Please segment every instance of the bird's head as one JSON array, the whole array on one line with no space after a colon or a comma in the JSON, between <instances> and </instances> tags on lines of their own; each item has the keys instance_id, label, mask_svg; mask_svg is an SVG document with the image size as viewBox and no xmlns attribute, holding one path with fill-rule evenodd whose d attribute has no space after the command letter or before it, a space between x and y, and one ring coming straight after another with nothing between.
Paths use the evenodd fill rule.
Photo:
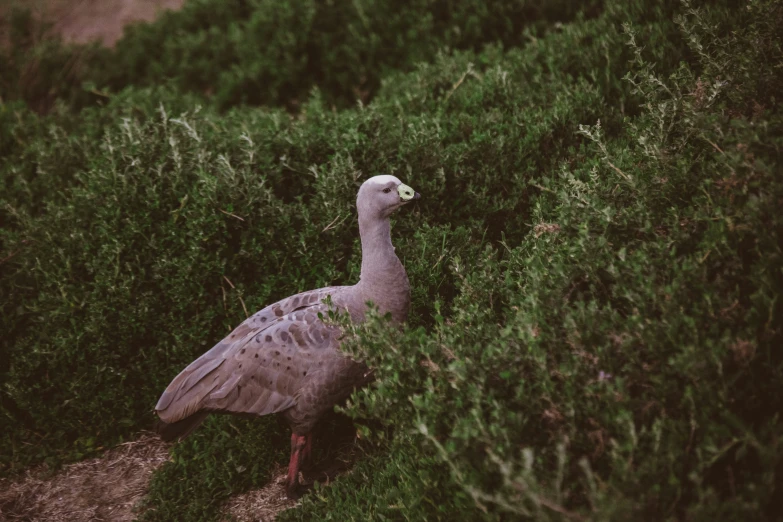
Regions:
<instances>
[{"instance_id":1,"label":"bird's head","mask_svg":"<svg viewBox=\"0 0 783 522\"><path fill-rule=\"evenodd\" d=\"M419 199L421 195L392 175L379 175L368 179L362 185L357 196L357 208L360 215L378 218L387 218L397 209L415 199Z\"/></svg>"}]
</instances>

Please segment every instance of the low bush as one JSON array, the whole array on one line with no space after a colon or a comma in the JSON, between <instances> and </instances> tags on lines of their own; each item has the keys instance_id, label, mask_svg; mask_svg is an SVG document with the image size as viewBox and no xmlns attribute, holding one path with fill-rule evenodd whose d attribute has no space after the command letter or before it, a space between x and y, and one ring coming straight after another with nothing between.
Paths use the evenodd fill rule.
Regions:
<instances>
[{"instance_id":1,"label":"low bush","mask_svg":"<svg viewBox=\"0 0 783 522\"><path fill-rule=\"evenodd\" d=\"M378 320L352 330L356 336L345 349L370 363L380 375L375 386L358 393L348 412L387 420L400 434L398 444L425 445L424 454L434 454L454 486L475 501L469 519L517 517L612 520L680 518L695 520L775 520L780 510L782 372L781 245L783 221L776 209L783 195L779 172L782 121L775 93L783 79L777 73L747 74L783 57L770 20L780 20L780 6L764 2L751 7L742 31L717 39L704 12L689 9L677 20L700 58L700 77L684 66L663 78L642 57L632 27L626 27L627 41L637 58L627 79L645 102L641 116L625 125L621 135L608 140L599 123L578 127L586 141L558 168L531 178L530 226L523 239L487 249L477 258L452 257L449 268L459 282L451 314L439 318L431 331L419 328L400 333ZM379 509L384 500L342 508L345 494L335 487L283 518L301 520L317 517L356 518L361 509ZM405 474L408 502L429 485L426 475ZM443 506L434 501L421 519L438 518Z\"/></svg>"},{"instance_id":2,"label":"low bush","mask_svg":"<svg viewBox=\"0 0 783 522\"><path fill-rule=\"evenodd\" d=\"M165 12L154 23L130 25L114 51L90 46L65 46L36 36L45 29L23 11L15 11L10 22L12 40L11 53L0 52L0 66L12 72L0 82L0 98L25 100L44 111L59 97L78 107L104 102L106 96L130 86L151 86L167 83L183 92L197 93L223 109L239 104L283 105L296 110L308 99L310 89L317 85L329 105L353 106L358 98L366 102L375 94L384 75L392 71L413 69L414 64L431 59L439 49L478 50L483 44L499 42L511 48L548 31L554 22L567 22L579 15L595 16L600 10L600 1L581 2L528 0L516 2L496 1L367 0L347 2L240 0L190 0L178 11Z\"/></svg>"},{"instance_id":3,"label":"low bush","mask_svg":"<svg viewBox=\"0 0 783 522\"><path fill-rule=\"evenodd\" d=\"M346 409L351 415L379 419L394 429L362 430L376 448L351 474L309 496L287 519L364 519L366 515L417 519L596 518L773 518L780 491L781 313L780 129L780 9L775 2L702 6L606 2L600 11L525 34L520 47L490 45L477 50L426 50L413 70L387 71L373 102L335 111L335 89L312 90L295 115L284 109L223 108L236 102L182 93L177 83L121 90L98 106L73 113L65 102L43 117L21 102L6 103L0 112L2 252L0 289L3 331L0 356L2 471L10 474L42 459L55 463L91 454L152 424L155 399L174 375L252 311L297 291L358 279L359 247L353 200L360 181L376 173L394 173L425 196L395 216L393 238L414 287L410 325L400 333L378 319L354 330L346 348L378 369L377 384L356 394ZM237 458L230 420L217 419L183 447L154 483L147 517L172 520L194 490L192 519L215 517L220 498L265 480L283 433L273 424L242 425L242 459L260 462L249 475L221 467ZM137 72L140 84L180 76L172 63L154 72ZM237 13L214 11L214 27L233 26ZM139 28L115 52L130 52L131 40L161 29ZM183 26L179 40L206 38L199 27ZM204 460L205 481L191 475ZM185 489L166 485L190 475Z\"/></svg>"}]
</instances>

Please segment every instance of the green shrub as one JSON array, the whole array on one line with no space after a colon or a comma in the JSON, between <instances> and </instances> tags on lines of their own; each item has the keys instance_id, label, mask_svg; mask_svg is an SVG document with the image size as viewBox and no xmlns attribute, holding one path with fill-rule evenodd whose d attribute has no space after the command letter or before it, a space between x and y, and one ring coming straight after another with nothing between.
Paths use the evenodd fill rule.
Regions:
<instances>
[{"instance_id":1,"label":"green shrub","mask_svg":"<svg viewBox=\"0 0 783 522\"><path fill-rule=\"evenodd\" d=\"M182 95L178 65L204 67L213 79L224 73L213 56L185 60L167 51L136 75L140 84L171 83L119 91L103 105L72 114L64 106L40 118L18 103L0 111L2 198L0 305L4 333L0 355L2 466L6 474L43 459L57 462L93 453L150 425L156 398L175 373L256 308L302 289L357 280L360 251L353 207L357 184L374 173L393 172L425 196L394 219L394 242L414 285L410 325L401 333L376 320L356 330L347 347L379 371L376 385L356 395L346 411L386 422L394 428L365 434L378 443L377 452L328 488L320 488L285 518L363 520L367 512L388 518L434 519L583 518L626 520L630 518L773 518L780 491L781 309L780 130L781 53L776 2L760 2L741 8L711 4L700 10L642 3L607 2L600 12L524 34L524 48L508 48L503 31L490 35L501 44L465 51L444 50L417 35L425 20L388 17L413 31L406 60L372 67L382 86L371 103L333 111L337 87L308 91L310 83L268 83L280 92L311 92L298 113L241 107L218 113L237 92L210 104L198 94ZM194 487L192 520L217 516L215 505L229 494L264 481L281 434L265 421L240 429L252 446L242 458L261 462L249 476L221 467L240 451L227 438L232 420L219 419L178 450L184 459L164 469L154 483L148 518L173 519ZM156 44L127 43L186 20L169 44L203 52L229 47L223 27L240 27L262 11L233 11L267 4L227 3L212 12L212 30L196 23L213 3L198 2L149 29L138 28L116 51L149 55ZM264 59L283 68L291 41L280 37ZM195 476L182 488L170 484L204 466L204 482ZM215 30L213 45L195 45ZM344 69L323 65L336 79ZM333 27L316 15L305 20Z\"/></svg>"},{"instance_id":2,"label":"green shrub","mask_svg":"<svg viewBox=\"0 0 783 522\"><path fill-rule=\"evenodd\" d=\"M150 485L150 491L141 507L139 520L150 522L161 520L215 520L220 513L221 503L232 493L264 484L270 479L273 466L285 462L288 437L273 418L257 419L241 419L234 417L219 417L213 416L191 436L173 448L171 460L155 473Z\"/></svg>"},{"instance_id":3,"label":"green shrub","mask_svg":"<svg viewBox=\"0 0 783 522\"><path fill-rule=\"evenodd\" d=\"M333 521L364 520L460 520L473 509L473 504L468 495L460 492L450 478L446 467L433 456L423 455L410 438L402 436L391 445L382 444L355 464L350 473L326 485L316 483L312 492L302 498L298 507L282 512L277 520L288 521L329 520ZM478 514L473 519L481 519Z\"/></svg>"},{"instance_id":4,"label":"green shrub","mask_svg":"<svg viewBox=\"0 0 783 522\"><path fill-rule=\"evenodd\" d=\"M54 98L61 97L78 106L104 101L107 94L131 86L150 86L168 82L182 91L200 94L224 109L239 104L302 106L314 85L319 87L328 103L345 107L370 100L388 71L411 69L418 62L430 59L441 48L478 50L484 44L498 42L511 47L548 30L553 22L567 22L582 12L593 17L600 9L600 1L580 2L527 0L518 2L474 0L410 0L405 2L382 0L323 2L312 0L290 0L282 3L265 0L190 0L178 11L163 13L155 23L131 25L114 51L78 46L65 47L33 38L36 29L28 13L19 12L9 23L17 36L8 55L0 51L0 64L22 76L15 85L12 79L0 83L0 98L26 100L42 109L50 107Z\"/></svg>"},{"instance_id":5,"label":"green shrub","mask_svg":"<svg viewBox=\"0 0 783 522\"><path fill-rule=\"evenodd\" d=\"M531 226L525 237L473 259L452 258L450 268L459 281L452 312L429 332L419 327L401 334L378 321L354 329L356 336L347 350L368 361L380 374L375 386L359 393L349 412L386 420L399 434L414 433L448 467L452 481L475 501L475 513L465 518L516 516L550 519L586 517L602 520L655 519L681 517L701 520L774 519L779 509L783 395L779 296L783 289L780 269L783 223L777 210L783 191L778 175L782 117L774 94L782 79L779 71L750 78L745 72L761 66L761 58L778 62L783 54L767 20L782 14L775 3L762 3L752 6L741 33L700 43L711 27L703 12L689 11L680 19L685 35L700 52L701 78L683 66L666 79L655 75L652 66L639 57L629 80L646 103L644 112L617 139L607 139L599 125L579 127L587 141L560 167L531 180ZM324 499L301 507L300 519L325 516L342 495L327 489ZM639 52L628 27L631 49Z\"/></svg>"}]
</instances>

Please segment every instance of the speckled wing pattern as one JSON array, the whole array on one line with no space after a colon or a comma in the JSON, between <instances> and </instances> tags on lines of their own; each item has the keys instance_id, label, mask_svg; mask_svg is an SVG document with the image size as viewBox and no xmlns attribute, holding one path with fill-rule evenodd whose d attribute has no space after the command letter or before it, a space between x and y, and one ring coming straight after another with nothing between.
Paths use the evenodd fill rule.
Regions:
<instances>
[{"instance_id":1,"label":"speckled wing pattern","mask_svg":"<svg viewBox=\"0 0 783 522\"><path fill-rule=\"evenodd\" d=\"M337 381L354 380L362 368L349 369L357 365L338 352L340 329L319 321L318 312L326 314L330 308L322 301L329 295L337 305L346 287L329 287L298 294L268 306L247 319L225 338L182 371L165 390L156 407L157 413L165 423L177 422L195 413L207 411L255 415L259 416L288 410L295 406L302 390L306 392L305 402L330 407L335 402L329 397L312 397L313 384L335 381L327 375L334 372ZM321 390L327 395L334 394L343 395L342 388L355 383L339 382Z\"/></svg>"}]
</instances>

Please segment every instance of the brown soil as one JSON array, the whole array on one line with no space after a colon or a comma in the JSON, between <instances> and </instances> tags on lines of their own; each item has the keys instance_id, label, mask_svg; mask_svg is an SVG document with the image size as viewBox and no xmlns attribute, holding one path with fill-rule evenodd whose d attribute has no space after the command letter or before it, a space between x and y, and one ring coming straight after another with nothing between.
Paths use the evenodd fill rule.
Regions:
<instances>
[{"instance_id":1,"label":"brown soil","mask_svg":"<svg viewBox=\"0 0 783 522\"><path fill-rule=\"evenodd\" d=\"M139 515L140 504L147 492L148 484L153 472L169 459L169 444L162 442L154 433L143 433L138 440L120 445L108 451L101 457L70 464L54 475L44 466L36 468L15 479L0 479L0 522L131 522ZM274 478L261 488L236 495L228 500L223 508L223 520L241 522L273 522L279 513L294 506L296 502L286 497L284 485L287 469L280 467L274 471ZM348 470L361 453L355 444L343 442L333 455L321 462L312 470L302 474L299 480L308 487L316 480L326 485L336 477Z\"/></svg>"},{"instance_id":2,"label":"brown soil","mask_svg":"<svg viewBox=\"0 0 783 522\"><path fill-rule=\"evenodd\" d=\"M62 36L64 40L77 43L85 43L97 40L108 46L112 46L122 35L124 26L132 22L153 20L161 10L180 8L185 0L0 0L0 13L15 6L31 8L37 18L45 19L53 24L53 30Z\"/></svg>"},{"instance_id":3,"label":"brown soil","mask_svg":"<svg viewBox=\"0 0 783 522\"><path fill-rule=\"evenodd\" d=\"M144 433L138 440L120 445L100 457L69 465L54 475L44 466L37 468L14 480L0 479L0 521L51 522L132 522L139 514L140 502L146 494L149 481L154 471L169 459L168 446L153 433ZM284 493L285 469L281 468L275 472L275 478L262 488L244 493L231 498L224 507L225 519L240 522L273 522L279 512L294 506L296 502L288 499Z\"/></svg>"},{"instance_id":4,"label":"brown soil","mask_svg":"<svg viewBox=\"0 0 783 522\"><path fill-rule=\"evenodd\" d=\"M69 465L53 476L44 466L27 472L24 476L13 481L6 479L0 480L0 520L13 521L17 520L57 522L64 521L97 521L130 522L135 518L134 508L146 493L147 485L152 473L169 458L167 447L155 434L145 433L136 441L123 444L107 452L104 456Z\"/></svg>"}]
</instances>

